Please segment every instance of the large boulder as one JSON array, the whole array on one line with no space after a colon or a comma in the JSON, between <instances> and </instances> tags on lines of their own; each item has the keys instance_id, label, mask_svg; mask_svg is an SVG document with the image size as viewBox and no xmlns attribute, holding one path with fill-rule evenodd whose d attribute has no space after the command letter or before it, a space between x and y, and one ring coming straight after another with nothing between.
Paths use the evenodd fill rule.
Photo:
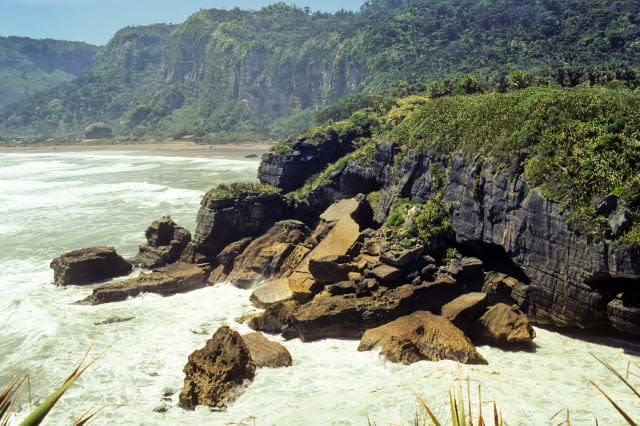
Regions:
<instances>
[{"instance_id":1,"label":"large boulder","mask_svg":"<svg viewBox=\"0 0 640 426\"><path fill-rule=\"evenodd\" d=\"M517 287L525 285L515 278L499 272L489 271L485 276L484 283L482 289L483 292L487 294L489 299L492 304L501 303L511 304L516 303L514 296L514 291Z\"/></svg>"},{"instance_id":2,"label":"large boulder","mask_svg":"<svg viewBox=\"0 0 640 426\"><path fill-rule=\"evenodd\" d=\"M250 352L251 358L257 367L264 367L273 368L288 367L292 365L292 359L290 353L282 344L268 340L262 333L256 332L241 336Z\"/></svg>"},{"instance_id":3,"label":"large boulder","mask_svg":"<svg viewBox=\"0 0 640 426\"><path fill-rule=\"evenodd\" d=\"M168 217L164 217L155 221L148 227L145 233L147 244L140 246L138 254L134 257L134 263L146 268L153 268L176 262L180 257L183 251L191 240L191 233L186 229L178 225Z\"/></svg>"},{"instance_id":4,"label":"large boulder","mask_svg":"<svg viewBox=\"0 0 640 426\"><path fill-rule=\"evenodd\" d=\"M636 291L627 291L618 295L607 306L607 313L613 327L618 330L625 333L640 336L640 293Z\"/></svg>"},{"instance_id":5,"label":"large boulder","mask_svg":"<svg viewBox=\"0 0 640 426\"><path fill-rule=\"evenodd\" d=\"M253 240L235 260L233 268L227 279L239 287L247 287L263 279L279 275L283 264L298 244L302 243L308 236L310 232L304 223L294 220L285 220L276 223L263 235Z\"/></svg>"},{"instance_id":6,"label":"large boulder","mask_svg":"<svg viewBox=\"0 0 640 426\"><path fill-rule=\"evenodd\" d=\"M521 312L517 307L509 306L505 304L497 304L487 310L486 312L478 321L476 336L480 339L496 346L510 347L527 346L531 344L535 334L526 315Z\"/></svg>"},{"instance_id":7,"label":"large boulder","mask_svg":"<svg viewBox=\"0 0 640 426\"><path fill-rule=\"evenodd\" d=\"M85 304L98 304L121 301L138 295L142 293L154 293L166 296L200 288L206 285L209 271L206 267L178 262L155 270L149 273L142 273L137 277L105 284L94 289L92 294L80 303Z\"/></svg>"},{"instance_id":8,"label":"large boulder","mask_svg":"<svg viewBox=\"0 0 640 426\"><path fill-rule=\"evenodd\" d=\"M286 205L282 196L269 190L249 185L242 185L232 186L214 189L203 197L197 217L197 226L193 240L182 253L181 260L192 263L208 262L215 263L216 257L228 244L246 237L255 237L265 232L276 222L284 218L286 210Z\"/></svg>"},{"instance_id":9,"label":"large boulder","mask_svg":"<svg viewBox=\"0 0 640 426\"><path fill-rule=\"evenodd\" d=\"M204 348L197 350L190 355L184 369L185 376L184 385L179 397L179 406L186 409L193 409L198 405L204 405L219 408L225 408L228 402L235 397L238 391L246 380L253 380L255 374L256 364L252 361L250 352L241 335L228 327L224 326L219 328L210 340L208 340Z\"/></svg>"},{"instance_id":10,"label":"large boulder","mask_svg":"<svg viewBox=\"0 0 640 426\"><path fill-rule=\"evenodd\" d=\"M356 284L355 294L351 293L332 295L328 292L320 293L310 301L301 305L291 314L290 327L295 330L295 334L303 341L311 341L326 338L360 338L366 329L375 327L417 310L439 311L442 306L460 294L458 286L451 280L444 279L431 283L424 283L416 286L406 284L393 289L381 288L358 292L359 287L366 283Z\"/></svg>"},{"instance_id":11,"label":"large boulder","mask_svg":"<svg viewBox=\"0 0 640 426\"><path fill-rule=\"evenodd\" d=\"M293 294L289 285L289 278L279 278L266 281L265 283L259 285L254 289L250 298L251 302L258 307L265 308L275 303L289 299L293 296Z\"/></svg>"},{"instance_id":12,"label":"large boulder","mask_svg":"<svg viewBox=\"0 0 640 426\"><path fill-rule=\"evenodd\" d=\"M486 360L478 353L473 345L460 329L454 326L449 320L426 311L418 311L376 328L368 330L363 335L358 348L359 351L367 351L377 347L381 349L381 355L393 362L409 364L423 360L437 361L444 360L451 360L467 364L487 364Z\"/></svg>"},{"instance_id":13,"label":"large boulder","mask_svg":"<svg viewBox=\"0 0 640 426\"><path fill-rule=\"evenodd\" d=\"M54 283L57 285L76 285L89 284L129 274L132 269L132 265L116 253L115 249L111 247L92 247L66 253L52 261L50 266L54 271Z\"/></svg>"}]
</instances>

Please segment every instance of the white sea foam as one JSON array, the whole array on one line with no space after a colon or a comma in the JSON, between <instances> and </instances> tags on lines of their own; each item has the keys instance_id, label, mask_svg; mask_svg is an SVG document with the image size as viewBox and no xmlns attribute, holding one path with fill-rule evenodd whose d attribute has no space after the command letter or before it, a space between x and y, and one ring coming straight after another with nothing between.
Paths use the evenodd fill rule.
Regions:
<instances>
[{"instance_id":1,"label":"white sea foam","mask_svg":"<svg viewBox=\"0 0 640 426\"><path fill-rule=\"evenodd\" d=\"M411 424L416 405L415 393L425 399L439 416L448 416L447 393L457 377L470 378L473 391L482 383L483 400L497 400L511 425L540 425L560 423L560 419L549 420L559 409L570 408L573 425L592 425L595 412L601 425L621 425L621 419L588 383L589 378L603 385L629 412L640 413L640 406L618 382L588 354L594 352L624 371L628 361L639 363L638 347L621 341L579 340L539 328L535 353L507 352L484 346L478 349L489 360L489 366L459 366L452 362L421 362L407 367L383 361L375 352L357 352L357 341L328 340L305 344L296 339L284 343L293 355L294 366L284 369L259 369L254 381L226 412L214 413L204 407L190 412L177 408L177 399L184 377L182 370L190 352L201 347L223 323L245 333L249 329L233 321L239 314L253 309L249 302L249 292L224 284L166 298L148 294L119 303L85 307L71 303L89 295L92 287L56 288L47 263L64 251L92 245L115 245L122 254L133 256L148 223L165 213L193 231L200 195L218 182L254 178L256 163L231 164L226 162L116 155L55 154L55 174L65 166L75 177L65 177L62 172L54 181L42 168L43 156L5 158L0 153L0 160L20 173L14 184L41 182L22 192L1 193L0 226L3 249L0 253L0 384L16 373L30 373L33 398L41 398L63 380L96 336L99 359L59 403L48 424L67 424L85 409L106 406L95 425L222 425L226 424L265 425L364 425L368 418L380 425ZM129 170L111 174L108 167L124 162L133 166ZM98 164L103 168L101 174L77 173ZM215 167L226 170L238 166L235 172L215 177ZM152 411L165 403L169 409L165 414ZM162 163L162 169L137 166ZM103 323L117 317L125 322ZM171 393L169 401L163 401L164 393Z\"/></svg>"}]
</instances>

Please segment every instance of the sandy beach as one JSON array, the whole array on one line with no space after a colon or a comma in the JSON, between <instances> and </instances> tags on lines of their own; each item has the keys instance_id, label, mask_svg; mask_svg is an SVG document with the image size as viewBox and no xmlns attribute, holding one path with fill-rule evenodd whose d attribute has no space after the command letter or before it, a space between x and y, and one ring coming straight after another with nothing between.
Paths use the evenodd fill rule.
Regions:
<instances>
[{"instance_id":1,"label":"sandy beach","mask_svg":"<svg viewBox=\"0 0 640 426\"><path fill-rule=\"evenodd\" d=\"M272 145L267 143L226 144L222 145L205 145L181 141L173 141L164 143L140 143L118 144L97 144L93 143L45 146L26 146L0 147L0 153L40 153L63 152L90 152L113 151L128 151L134 153L150 155L194 157L235 159L258 158L270 149Z\"/></svg>"}]
</instances>

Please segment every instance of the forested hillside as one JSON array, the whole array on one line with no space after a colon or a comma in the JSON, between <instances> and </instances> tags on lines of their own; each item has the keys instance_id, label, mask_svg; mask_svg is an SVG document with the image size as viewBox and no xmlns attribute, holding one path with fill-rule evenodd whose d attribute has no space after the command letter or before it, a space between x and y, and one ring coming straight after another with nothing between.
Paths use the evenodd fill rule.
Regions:
<instances>
[{"instance_id":1,"label":"forested hillside","mask_svg":"<svg viewBox=\"0 0 640 426\"><path fill-rule=\"evenodd\" d=\"M78 133L94 121L104 121L123 137L180 136L189 132L210 139L280 137L310 124L318 111L346 95L363 92L373 94L402 94L431 91L434 97L454 93L457 85L466 93L477 91L502 91L534 85L574 86L578 84L634 87L637 82L635 69L640 66L640 3L635 1L585 0L536 1L494 0L377 0L365 2L361 13L341 12L334 14L314 13L279 3L257 11L202 9L178 27L158 26L122 30L100 53L97 69L69 84L0 112L1 133L58 134Z\"/></svg>"},{"instance_id":2,"label":"forested hillside","mask_svg":"<svg viewBox=\"0 0 640 426\"><path fill-rule=\"evenodd\" d=\"M82 74L77 78L46 92L35 95L23 102L5 109L0 115L5 131L10 134L23 133L29 135L66 135L78 132L90 123L98 121L112 121L121 117L134 103L158 88L157 73L158 67L171 26L158 24L146 27L130 27L120 30L96 56L97 62L93 69Z\"/></svg>"},{"instance_id":3,"label":"forested hillside","mask_svg":"<svg viewBox=\"0 0 640 426\"><path fill-rule=\"evenodd\" d=\"M20 37L0 37L0 108L22 100L34 94L54 87L64 82L70 81L84 71L93 67L95 63L95 57L98 47L83 43L54 40L37 40Z\"/></svg>"}]
</instances>

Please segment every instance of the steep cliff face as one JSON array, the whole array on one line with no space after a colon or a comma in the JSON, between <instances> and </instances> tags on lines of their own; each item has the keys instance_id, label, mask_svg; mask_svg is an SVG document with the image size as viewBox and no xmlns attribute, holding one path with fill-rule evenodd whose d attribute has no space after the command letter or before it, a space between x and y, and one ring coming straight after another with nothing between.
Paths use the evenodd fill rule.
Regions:
<instances>
[{"instance_id":1,"label":"steep cliff face","mask_svg":"<svg viewBox=\"0 0 640 426\"><path fill-rule=\"evenodd\" d=\"M152 73L156 71L164 52L168 36L175 26L163 24L157 24L143 27L128 27L118 31L105 47L97 53L98 66L105 67L114 67L140 72L152 67Z\"/></svg>"},{"instance_id":2,"label":"steep cliff face","mask_svg":"<svg viewBox=\"0 0 640 426\"><path fill-rule=\"evenodd\" d=\"M188 262L209 262L216 263L216 257L224 247L233 242L248 237L255 237L265 232L276 222L285 217L286 205L280 194L253 188L240 188L224 193L212 191L202 200L197 217L197 226L193 240L182 253L182 260Z\"/></svg>"},{"instance_id":3,"label":"steep cliff face","mask_svg":"<svg viewBox=\"0 0 640 426\"><path fill-rule=\"evenodd\" d=\"M462 154L458 154L441 170L445 180L444 199L451 205L450 216L458 244L482 250L488 246L499 247L512 262L520 267L530 282L530 288L526 298L521 304L540 322L563 326L591 327L609 323L606 308L609 301L625 288L615 282L616 278L625 277L640 280L640 263L630 248L620 244L577 233L567 226L569 213L558 204L547 199L538 188L530 188L520 174L510 176L496 169L492 163L478 158L466 162ZM433 195L433 173L423 171L442 167L443 163L427 158L408 158L403 168L409 171L405 176L412 200L421 203Z\"/></svg>"},{"instance_id":4,"label":"steep cliff face","mask_svg":"<svg viewBox=\"0 0 640 426\"><path fill-rule=\"evenodd\" d=\"M629 231L635 216L629 210L637 201L633 181L636 151L633 137L624 145L608 144L593 152L592 156L618 157L618 168L603 169L600 176L589 170L581 181L582 168L576 168L574 187L566 178L567 170L558 166L557 176L550 172L540 180L531 161L511 162L519 153L507 150L506 160L500 158L500 142L487 142L491 148L486 148L477 141L483 133L471 132L469 141L476 149L465 149L464 120L476 114L459 110L459 100L451 99L450 103L461 116L455 127L457 143L436 144L430 149L402 138L397 143L388 135L367 143L326 168L318 178L290 197L298 218L306 220L335 200L359 193L375 193L375 218L380 224L386 221L394 204L402 198L420 204L440 195L446 207L458 249L481 258L486 262L510 268L527 285L518 287L510 296L536 321L560 326L594 327L611 324L620 330L637 333L638 304L637 289L640 284L640 255L629 239L620 238L622 226ZM264 158L267 164L279 164L275 178L273 168L263 165L260 170L260 179L289 190L302 185L296 167L304 163L295 155L273 152ZM447 137L438 127L442 117L450 118L441 106L435 107L439 115L429 118L429 108L417 112L420 121L409 121L414 134L429 134ZM533 110L524 110L521 123L513 118L496 120L508 144L512 144L509 133L519 134L522 128L531 128ZM614 184L628 191L624 202L613 194L602 200L594 197L594 207L580 207L582 202L607 187L606 179L616 174L622 177ZM545 135L527 134L531 140L525 154L539 161L549 161ZM585 126L589 116L599 116L591 101L604 102L605 94L593 93L572 125ZM576 141L564 141L573 152L581 152L581 144L590 144L588 138L603 140L594 124L592 134ZM538 147L537 143L546 146L542 160L532 154ZM612 118L626 113L624 107L608 111ZM586 225L576 225L576 211L582 212ZM555 196L564 202L548 198L549 188L556 188ZM579 158L570 159L569 167L574 167ZM483 102L477 98L469 98L473 105ZM545 132L555 132L548 123ZM509 130L509 124L517 121L518 125ZM486 129L492 124L481 120ZM558 157L551 160L556 164L560 161ZM574 96L568 92L561 96ZM429 127L417 127L429 123Z\"/></svg>"},{"instance_id":5,"label":"steep cliff face","mask_svg":"<svg viewBox=\"0 0 640 426\"><path fill-rule=\"evenodd\" d=\"M218 103L235 101L245 103L251 111L259 115L278 116L290 114L296 109L304 109L314 105L321 105L358 89L364 77L363 64L357 60L349 60L335 54L346 49L345 42L329 35L343 30L353 18L319 14L309 15L303 11L279 3L255 12L242 11L204 10L196 13L174 31L169 40L167 52L160 67L160 78L168 83L183 84L194 92L209 93L217 98Z\"/></svg>"}]
</instances>

